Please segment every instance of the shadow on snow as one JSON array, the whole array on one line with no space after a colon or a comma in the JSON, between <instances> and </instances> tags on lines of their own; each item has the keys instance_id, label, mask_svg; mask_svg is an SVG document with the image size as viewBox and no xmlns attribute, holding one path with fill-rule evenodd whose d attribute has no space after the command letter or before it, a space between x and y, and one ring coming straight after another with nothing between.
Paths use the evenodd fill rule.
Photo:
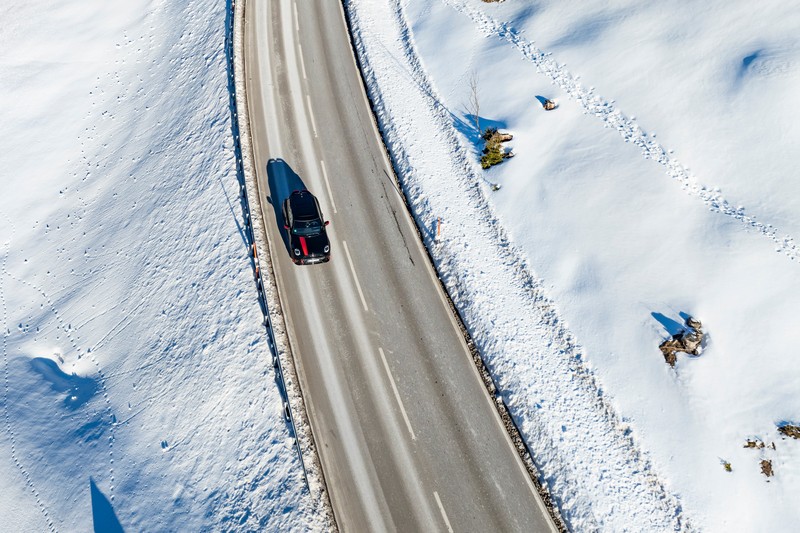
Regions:
<instances>
[{"instance_id":1,"label":"shadow on snow","mask_svg":"<svg viewBox=\"0 0 800 533\"><path fill-rule=\"evenodd\" d=\"M93 531L96 533L123 533L124 531L118 519L110 502L99 489L92 478L90 476L90 486L93 524Z\"/></svg>"}]
</instances>

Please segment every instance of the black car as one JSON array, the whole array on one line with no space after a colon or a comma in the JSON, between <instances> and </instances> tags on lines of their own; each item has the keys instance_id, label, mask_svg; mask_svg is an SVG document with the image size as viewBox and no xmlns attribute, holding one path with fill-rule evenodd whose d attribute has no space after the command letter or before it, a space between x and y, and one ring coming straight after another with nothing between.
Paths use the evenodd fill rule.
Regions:
<instances>
[{"instance_id":1,"label":"black car","mask_svg":"<svg viewBox=\"0 0 800 533\"><path fill-rule=\"evenodd\" d=\"M290 196L284 201L283 208L284 226L287 231L290 251L295 264L309 264L326 262L330 260L330 244L325 227L330 223L324 220L317 198L307 190L293 191Z\"/></svg>"}]
</instances>

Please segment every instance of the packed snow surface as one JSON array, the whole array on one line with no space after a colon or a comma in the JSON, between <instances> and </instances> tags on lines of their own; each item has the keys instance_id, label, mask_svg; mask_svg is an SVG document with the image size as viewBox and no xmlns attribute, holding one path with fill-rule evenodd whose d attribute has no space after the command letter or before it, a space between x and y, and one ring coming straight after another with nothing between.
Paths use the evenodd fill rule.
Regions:
<instances>
[{"instance_id":1,"label":"packed snow surface","mask_svg":"<svg viewBox=\"0 0 800 533\"><path fill-rule=\"evenodd\" d=\"M784 438L776 430L781 423L800 423L800 332L796 320L800 289L800 193L795 175L800 164L800 107L794 104L800 91L800 12L792 3L728 1L666 3L439 0L351 0L346 3L355 32L354 39L381 128L413 210L442 275L539 464L542 475L569 527L578 531L652 531L695 529L714 531L793 531L800 522L800 441ZM481 149L470 99L470 78L477 79L480 126L512 131L515 157L486 172L477 164ZM678 332L688 315L701 319L707 339L699 358L679 354L675 368L666 365L658 344ZM560 107L544 112L540 101L554 98ZM771 461L774 477L761 474L761 461ZM744 448L748 440L765 442L765 447Z\"/></svg>"},{"instance_id":2,"label":"packed snow surface","mask_svg":"<svg viewBox=\"0 0 800 533\"><path fill-rule=\"evenodd\" d=\"M0 196L0 311L3 325L0 408L0 515L3 531L112 531L117 525L128 531L317 530L273 371L244 233L232 138L225 42L228 5L210 0L105 2L100 0L14 1L3 4L0 37L0 100L2 192Z\"/></svg>"}]
</instances>

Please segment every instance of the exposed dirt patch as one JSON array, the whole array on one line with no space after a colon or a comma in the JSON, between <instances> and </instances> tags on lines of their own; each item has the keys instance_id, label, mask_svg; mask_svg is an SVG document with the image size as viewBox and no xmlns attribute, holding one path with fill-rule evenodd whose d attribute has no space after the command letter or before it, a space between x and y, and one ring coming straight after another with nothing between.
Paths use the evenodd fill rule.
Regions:
<instances>
[{"instance_id":1,"label":"exposed dirt patch","mask_svg":"<svg viewBox=\"0 0 800 533\"><path fill-rule=\"evenodd\" d=\"M800 426L792 424L785 424L778 427L778 431L783 435L791 438L800 440Z\"/></svg>"},{"instance_id":2,"label":"exposed dirt patch","mask_svg":"<svg viewBox=\"0 0 800 533\"><path fill-rule=\"evenodd\" d=\"M772 461L764 459L760 461L761 467L761 472L767 477L773 477L774 473L772 466Z\"/></svg>"}]
</instances>

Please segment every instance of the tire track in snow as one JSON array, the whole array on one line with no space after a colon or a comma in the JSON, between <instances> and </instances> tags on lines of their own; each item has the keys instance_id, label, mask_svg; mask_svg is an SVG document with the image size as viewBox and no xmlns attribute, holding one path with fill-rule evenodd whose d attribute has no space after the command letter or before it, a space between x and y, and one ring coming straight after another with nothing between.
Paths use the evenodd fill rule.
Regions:
<instances>
[{"instance_id":1,"label":"tire track in snow","mask_svg":"<svg viewBox=\"0 0 800 533\"><path fill-rule=\"evenodd\" d=\"M710 210L738 220L746 227L756 231L772 241L776 247L776 251L785 255L792 261L800 259L800 249L791 234L780 236L777 227L757 220L755 215L746 215L744 207L733 205L720 194L719 188L705 186L698 183L688 169L675 158L662 145L655 141L654 135L649 135L640 128L633 116L626 116L608 100L594 93L594 87L585 88L579 83L578 78L568 71L564 64L560 64L530 41L526 39L515 29L458 0L441 0L445 4L473 20L479 30L487 36L499 37L516 47L524 57L536 66L538 72L550 78L553 84L561 89L581 106L585 114L591 114L601 119L607 128L616 129L624 140L639 147L644 158L653 160L665 167L669 176L680 183L683 189L703 202Z\"/></svg>"},{"instance_id":2,"label":"tire track in snow","mask_svg":"<svg viewBox=\"0 0 800 533\"><path fill-rule=\"evenodd\" d=\"M0 278L0 301L2 305L3 325L3 356L4 378L3 396L4 416L6 424L6 430L11 444L10 455L13 462L22 475L28 488L34 496L51 532L55 533L56 529L29 473L20 460L16 452L16 440L8 409L10 384L9 375L8 348L8 339L10 332L8 321L8 304L5 297L6 279L11 276L7 269L7 263L16 229L14 223L3 213L11 229L11 236L3 245L4 249Z\"/></svg>"}]
</instances>

